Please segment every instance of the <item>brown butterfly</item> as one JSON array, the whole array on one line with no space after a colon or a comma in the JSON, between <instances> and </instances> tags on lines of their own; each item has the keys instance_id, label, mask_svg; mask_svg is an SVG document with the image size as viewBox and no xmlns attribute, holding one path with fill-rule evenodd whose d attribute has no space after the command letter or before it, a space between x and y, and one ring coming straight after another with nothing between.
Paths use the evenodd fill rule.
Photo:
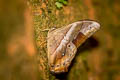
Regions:
<instances>
[{"instance_id":1,"label":"brown butterfly","mask_svg":"<svg viewBox=\"0 0 120 80\"><path fill-rule=\"evenodd\" d=\"M77 49L84 41L92 35L100 28L100 24L94 21L86 20L81 21L75 22L64 27L56 29L53 29L48 32L47 49L48 47L48 61L50 69L50 71L54 72L55 73L67 72L68 70L69 65L70 67L71 62L75 56Z\"/></svg>"}]
</instances>

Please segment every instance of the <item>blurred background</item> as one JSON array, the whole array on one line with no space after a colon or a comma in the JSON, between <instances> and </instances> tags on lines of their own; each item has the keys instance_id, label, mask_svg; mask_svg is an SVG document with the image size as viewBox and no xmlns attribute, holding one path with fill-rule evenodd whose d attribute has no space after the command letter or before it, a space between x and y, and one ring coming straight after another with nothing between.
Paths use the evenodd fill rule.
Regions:
<instances>
[{"instance_id":1,"label":"blurred background","mask_svg":"<svg viewBox=\"0 0 120 80\"><path fill-rule=\"evenodd\" d=\"M0 0L0 37L1 35L0 42L0 80L74 80L120 80L120 0L103 0L105 1L99 0L26 0L28 1L22 0ZM75 21L86 19L87 19L94 20L100 23L101 25L101 29L91 37L83 44L78 48L78 51L67 73L56 75L50 73L49 70L47 58L47 50L46 46L47 40L47 36L48 30L54 27L58 28L71 23Z\"/></svg>"}]
</instances>

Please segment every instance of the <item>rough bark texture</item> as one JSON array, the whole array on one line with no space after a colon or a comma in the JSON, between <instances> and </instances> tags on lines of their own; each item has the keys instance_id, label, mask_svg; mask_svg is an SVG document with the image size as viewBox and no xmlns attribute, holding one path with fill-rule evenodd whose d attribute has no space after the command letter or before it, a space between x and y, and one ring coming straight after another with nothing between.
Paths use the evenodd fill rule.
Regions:
<instances>
[{"instance_id":1,"label":"rough bark texture","mask_svg":"<svg viewBox=\"0 0 120 80\"><path fill-rule=\"evenodd\" d=\"M55 4L56 0L31 0L28 2L23 1L25 0L12 0L8 1L4 0L0 0L0 37L1 35L0 42L0 80L120 80L120 25L120 9L119 4L120 6L120 1L118 0L68 0L68 4L61 9L57 9ZM67 73L62 74L58 75L54 75L49 72L49 69L47 61L47 49L46 45L47 41L47 36L48 30L54 27L58 28L78 20L82 20L85 19L90 19L98 21L101 25L101 30L98 32L92 37L87 40L82 46L78 48L78 52L69 69L69 72ZM31 24L33 23L34 25Z\"/></svg>"}]
</instances>

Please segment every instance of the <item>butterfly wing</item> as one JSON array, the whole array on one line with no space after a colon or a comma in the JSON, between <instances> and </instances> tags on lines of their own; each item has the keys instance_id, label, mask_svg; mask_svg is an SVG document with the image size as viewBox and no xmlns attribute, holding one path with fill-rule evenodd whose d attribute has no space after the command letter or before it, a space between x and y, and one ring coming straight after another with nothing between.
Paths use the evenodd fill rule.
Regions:
<instances>
[{"instance_id":1,"label":"butterfly wing","mask_svg":"<svg viewBox=\"0 0 120 80\"><path fill-rule=\"evenodd\" d=\"M48 60L50 68L50 70L56 73L65 72L67 71L70 64L76 53L77 49L78 45L79 46L89 37L95 32L99 29L100 25L97 22L93 21L80 21L73 23L65 27L56 29L49 32L48 35L48 41L47 45L48 49Z\"/></svg>"}]
</instances>

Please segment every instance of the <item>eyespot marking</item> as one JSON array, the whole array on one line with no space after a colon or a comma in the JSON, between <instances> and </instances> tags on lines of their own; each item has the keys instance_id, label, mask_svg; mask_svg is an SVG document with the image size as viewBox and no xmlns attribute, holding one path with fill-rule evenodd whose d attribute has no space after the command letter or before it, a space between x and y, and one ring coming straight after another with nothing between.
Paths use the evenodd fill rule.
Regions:
<instances>
[{"instance_id":1,"label":"eyespot marking","mask_svg":"<svg viewBox=\"0 0 120 80\"><path fill-rule=\"evenodd\" d=\"M68 47L71 47L69 43Z\"/></svg>"},{"instance_id":2,"label":"eyespot marking","mask_svg":"<svg viewBox=\"0 0 120 80\"><path fill-rule=\"evenodd\" d=\"M56 65L56 67L59 67L61 65Z\"/></svg>"},{"instance_id":3,"label":"eyespot marking","mask_svg":"<svg viewBox=\"0 0 120 80\"><path fill-rule=\"evenodd\" d=\"M65 66L65 62L64 61L63 66Z\"/></svg>"},{"instance_id":4,"label":"eyespot marking","mask_svg":"<svg viewBox=\"0 0 120 80\"><path fill-rule=\"evenodd\" d=\"M65 53L62 53L62 56L65 56Z\"/></svg>"}]
</instances>

